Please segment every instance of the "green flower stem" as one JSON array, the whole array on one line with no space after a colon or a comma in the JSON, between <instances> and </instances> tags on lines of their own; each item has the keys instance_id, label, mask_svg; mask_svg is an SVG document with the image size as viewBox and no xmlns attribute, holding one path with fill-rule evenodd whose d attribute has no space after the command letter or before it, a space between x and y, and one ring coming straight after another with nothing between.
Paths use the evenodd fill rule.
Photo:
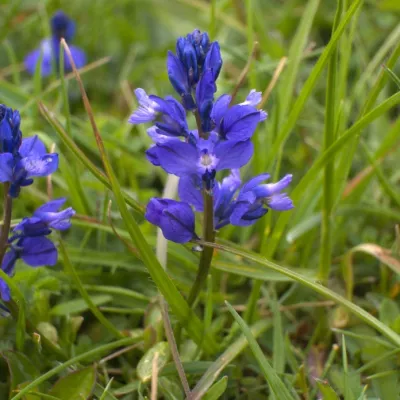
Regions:
<instances>
[{"instance_id":1,"label":"green flower stem","mask_svg":"<svg viewBox=\"0 0 400 400\"><path fill-rule=\"evenodd\" d=\"M189 306L193 305L206 282L210 267L213 255L214 249L210 247L205 247L202 252L199 264L197 275L193 286L191 290L188 298L188 302ZM204 209L203 234L204 240L212 243L215 241L213 201L213 197L208 191L204 190L203 194L204 204Z\"/></svg>"},{"instance_id":2,"label":"green flower stem","mask_svg":"<svg viewBox=\"0 0 400 400\"><path fill-rule=\"evenodd\" d=\"M4 198L3 207L4 213L1 230L0 239L0 266L2 262L6 251L7 246L7 242L11 223L12 209L12 198L8 195L10 184L6 182L3 186L4 192Z\"/></svg>"}]
</instances>

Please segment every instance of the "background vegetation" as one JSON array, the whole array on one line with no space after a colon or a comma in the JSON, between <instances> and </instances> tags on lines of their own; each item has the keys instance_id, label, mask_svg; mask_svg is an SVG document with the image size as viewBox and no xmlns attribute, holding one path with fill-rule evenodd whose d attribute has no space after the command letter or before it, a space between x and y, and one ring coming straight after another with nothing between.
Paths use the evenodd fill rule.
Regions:
<instances>
[{"instance_id":1,"label":"background vegetation","mask_svg":"<svg viewBox=\"0 0 400 400\"><path fill-rule=\"evenodd\" d=\"M40 1L0 1L0 102L21 111L24 136L37 134L51 147L54 143L62 161L50 185L43 179L24 190L14 209L14 220L27 215L50 196L65 196L78 213L69 232L58 238L60 257L57 267L34 269L18 264L12 292L18 306L13 319L5 310L0 321L0 398L49 399L148 399L157 388L159 398L184 399L184 393L166 342L157 288L166 298L189 384L197 398L216 399L399 399L400 387L400 235L395 225L400 221L399 80L400 29L398 1L238 0L102 0ZM293 172L294 178L290 193L297 208L286 214L270 213L263 221L247 229L226 228L220 232L211 275L193 314L184 301L194 279L199 257L187 247L168 244L167 276L154 257L156 230L143 220L143 208L150 197L161 194L168 177L145 160L144 152L150 143L144 128L128 125L127 118L136 105L132 89L142 87L161 96L171 93L165 66L166 51L175 47L175 39L198 27L221 43L224 64L218 92L232 92L257 40L258 46L238 98L244 98L252 87L264 92L269 119L255 134L256 154L246 176L266 171L277 177ZM102 175L105 154L100 152L74 76L44 78L28 76L22 65L23 57L49 33L49 16L60 7L78 23L75 43L87 52L89 65L80 72L116 181ZM245 319L241 322L232 307Z\"/></svg>"}]
</instances>

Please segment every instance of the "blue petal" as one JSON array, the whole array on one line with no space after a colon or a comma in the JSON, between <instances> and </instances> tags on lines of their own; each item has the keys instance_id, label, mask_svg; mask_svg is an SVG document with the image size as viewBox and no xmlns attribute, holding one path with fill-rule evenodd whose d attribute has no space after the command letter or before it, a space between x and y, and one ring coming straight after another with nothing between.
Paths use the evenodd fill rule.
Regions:
<instances>
[{"instance_id":1,"label":"blue petal","mask_svg":"<svg viewBox=\"0 0 400 400\"><path fill-rule=\"evenodd\" d=\"M295 207L294 206L292 200L288 197L286 193L278 193L280 194L275 194L270 197L268 201L268 207L275 210L280 211L286 211L291 209Z\"/></svg>"},{"instance_id":2,"label":"blue petal","mask_svg":"<svg viewBox=\"0 0 400 400\"><path fill-rule=\"evenodd\" d=\"M168 51L167 60L167 71L170 82L179 95L183 96L185 94L190 92L189 84L187 75L183 65L181 61L170 51Z\"/></svg>"},{"instance_id":3,"label":"blue petal","mask_svg":"<svg viewBox=\"0 0 400 400\"><path fill-rule=\"evenodd\" d=\"M146 157L149 162L155 166L160 166L160 162L158 156L158 146L154 145L153 144L146 152Z\"/></svg>"},{"instance_id":4,"label":"blue petal","mask_svg":"<svg viewBox=\"0 0 400 400\"><path fill-rule=\"evenodd\" d=\"M63 206L66 201L66 198L58 198L60 199L55 199L48 202L37 208L33 215L36 215L37 213L50 212L56 212Z\"/></svg>"},{"instance_id":5,"label":"blue petal","mask_svg":"<svg viewBox=\"0 0 400 400\"><path fill-rule=\"evenodd\" d=\"M211 117L215 124L218 129L224 116L227 112L229 108L229 105L232 99L230 95L224 94L218 98L214 104L213 107L211 114Z\"/></svg>"},{"instance_id":6,"label":"blue petal","mask_svg":"<svg viewBox=\"0 0 400 400\"><path fill-rule=\"evenodd\" d=\"M32 267L36 267L46 265L52 266L56 264L58 256L56 247L54 245L49 239L43 236L37 237L29 237L23 238L19 244L22 248L21 257L23 261L27 264Z\"/></svg>"},{"instance_id":7,"label":"blue petal","mask_svg":"<svg viewBox=\"0 0 400 400\"><path fill-rule=\"evenodd\" d=\"M51 26L53 35L59 38L64 37L67 42L71 40L75 33L75 24L62 10L58 10L52 17L51 22Z\"/></svg>"},{"instance_id":8,"label":"blue petal","mask_svg":"<svg viewBox=\"0 0 400 400\"><path fill-rule=\"evenodd\" d=\"M261 92L258 92L254 89L252 89L244 102L240 103L240 105L249 105L255 107L260 103L262 99L262 95Z\"/></svg>"},{"instance_id":9,"label":"blue petal","mask_svg":"<svg viewBox=\"0 0 400 400\"><path fill-rule=\"evenodd\" d=\"M249 140L238 142L231 140L226 141L222 141L217 144L214 149L214 153L219 160L219 162L216 168L217 171L225 169L236 169L240 168L249 162L253 154L253 143Z\"/></svg>"},{"instance_id":10,"label":"blue petal","mask_svg":"<svg viewBox=\"0 0 400 400\"><path fill-rule=\"evenodd\" d=\"M53 173L57 170L58 166L59 159L58 158L58 154L47 154L41 157L26 157L21 160L23 167L27 172L27 177L31 177L40 176L42 177L47 176Z\"/></svg>"},{"instance_id":11,"label":"blue petal","mask_svg":"<svg viewBox=\"0 0 400 400\"><path fill-rule=\"evenodd\" d=\"M9 276L13 276L15 264L18 257L18 256L14 249L10 247L10 250L5 254L1 265L1 269Z\"/></svg>"},{"instance_id":12,"label":"blue petal","mask_svg":"<svg viewBox=\"0 0 400 400\"><path fill-rule=\"evenodd\" d=\"M135 89L135 94L137 98L139 103L139 107L133 112L129 119L129 123L134 124L138 124L150 122L156 118L157 114L160 110L158 103L150 98L147 94L142 88Z\"/></svg>"},{"instance_id":13,"label":"blue petal","mask_svg":"<svg viewBox=\"0 0 400 400\"><path fill-rule=\"evenodd\" d=\"M235 206L230 218L230 224L237 226L249 226L254 224L257 220L268 212L268 209L262 207L262 205L257 205L255 206L245 202L238 202Z\"/></svg>"},{"instance_id":14,"label":"blue petal","mask_svg":"<svg viewBox=\"0 0 400 400\"><path fill-rule=\"evenodd\" d=\"M292 180L292 174L287 174L279 181L275 183L272 183L261 185L254 189L255 192L258 197L268 197L278 193L284 189L289 185Z\"/></svg>"},{"instance_id":15,"label":"blue petal","mask_svg":"<svg viewBox=\"0 0 400 400\"><path fill-rule=\"evenodd\" d=\"M221 133L224 138L239 140L243 140L251 138L257 126L260 121L260 112L252 106L247 106L235 105L228 110L224 117L223 121L221 125Z\"/></svg>"},{"instance_id":16,"label":"blue petal","mask_svg":"<svg viewBox=\"0 0 400 400\"><path fill-rule=\"evenodd\" d=\"M222 183L215 186L214 193L214 209L216 214L222 217L229 208L234 195L237 190L240 186L241 182L239 170L232 170L231 174L227 177L223 179Z\"/></svg>"},{"instance_id":17,"label":"blue petal","mask_svg":"<svg viewBox=\"0 0 400 400\"><path fill-rule=\"evenodd\" d=\"M38 218L50 228L62 231L70 228L71 224L70 219L75 215L75 211L71 207L59 212L41 212L35 211L34 216Z\"/></svg>"},{"instance_id":18,"label":"blue petal","mask_svg":"<svg viewBox=\"0 0 400 400\"><path fill-rule=\"evenodd\" d=\"M261 174L254 177L244 184L242 188L241 189L241 193L245 193L245 192L253 190L256 187L262 182L270 178L270 174L266 173L262 174Z\"/></svg>"},{"instance_id":19,"label":"blue petal","mask_svg":"<svg viewBox=\"0 0 400 400\"><path fill-rule=\"evenodd\" d=\"M10 290L7 284L4 280L0 278L0 296L3 301L7 302L11 300L11 295Z\"/></svg>"},{"instance_id":20,"label":"blue petal","mask_svg":"<svg viewBox=\"0 0 400 400\"><path fill-rule=\"evenodd\" d=\"M213 103L214 95L216 88L212 72L211 70L207 70L202 76L196 88L196 99L199 112L201 120L202 128L203 132L209 132L212 128L210 115L213 107Z\"/></svg>"},{"instance_id":21,"label":"blue petal","mask_svg":"<svg viewBox=\"0 0 400 400\"><path fill-rule=\"evenodd\" d=\"M81 49L75 46L71 45L69 45L69 47L72 57L77 69L79 69L86 65L86 57L85 52ZM64 65L65 71L71 71L72 67L68 56L65 53L64 58Z\"/></svg>"},{"instance_id":22,"label":"blue petal","mask_svg":"<svg viewBox=\"0 0 400 400\"><path fill-rule=\"evenodd\" d=\"M195 223L194 214L189 204L168 199L152 198L147 206L145 217L147 220L155 225L160 227L166 239L179 243L185 243L191 240L195 235Z\"/></svg>"},{"instance_id":23,"label":"blue petal","mask_svg":"<svg viewBox=\"0 0 400 400\"><path fill-rule=\"evenodd\" d=\"M0 154L0 182L4 183L5 182L9 182L12 180L13 174L13 170L14 164L15 164L13 155L10 153L2 153L4 154Z\"/></svg>"},{"instance_id":24,"label":"blue petal","mask_svg":"<svg viewBox=\"0 0 400 400\"><path fill-rule=\"evenodd\" d=\"M51 74L53 61L52 62L53 57L52 40L50 39L44 39L41 43L40 47L34 50L27 55L24 61L25 67L30 74L34 75L41 56L42 56L41 67L41 76L45 77Z\"/></svg>"},{"instance_id":25,"label":"blue petal","mask_svg":"<svg viewBox=\"0 0 400 400\"><path fill-rule=\"evenodd\" d=\"M38 157L45 155L47 153L46 148L44 144L39 138L36 134L35 136L29 137L23 139L20 147L19 150L20 155L24 158L25 157L31 156Z\"/></svg>"},{"instance_id":26,"label":"blue petal","mask_svg":"<svg viewBox=\"0 0 400 400\"><path fill-rule=\"evenodd\" d=\"M203 197L201 189L202 189L202 184L201 180L196 176L185 176L180 178L179 182L178 189L179 198L183 201L190 204L190 205L194 206L195 210L199 212L203 211Z\"/></svg>"},{"instance_id":27,"label":"blue petal","mask_svg":"<svg viewBox=\"0 0 400 400\"><path fill-rule=\"evenodd\" d=\"M166 172L180 176L190 175L196 173L199 156L196 147L188 143L175 141L171 141L162 145L158 145L157 155L160 165Z\"/></svg>"},{"instance_id":28,"label":"blue petal","mask_svg":"<svg viewBox=\"0 0 400 400\"><path fill-rule=\"evenodd\" d=\"M219 75L222 65L222 59L220 51L220 47L218 42L213 42L211 45L206 57L204 64L204 69L206 70L210 68L213 74L214 81L216 81Z\"/></svg>"}]
</instances>

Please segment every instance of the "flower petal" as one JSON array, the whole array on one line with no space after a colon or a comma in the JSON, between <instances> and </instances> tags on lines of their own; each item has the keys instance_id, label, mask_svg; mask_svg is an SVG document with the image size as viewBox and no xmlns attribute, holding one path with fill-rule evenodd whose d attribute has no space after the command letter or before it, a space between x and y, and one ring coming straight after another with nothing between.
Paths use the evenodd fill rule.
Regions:
<instances>
[{"instance_id":1,"label":"flower petal","mask_svg":"<svg viewBox=\"0 0 400 400\"><path fill-rule=\"evenodd\" d=\"M244 193L252 190L262 182L270 178L270 174L266 173L255 176L243 185L240 191L240 193Z\"/></svg>"},{"instance_id":2,"label":"flower petal","mask_svg":"<svg viewBox=\"0 0 400 400\"><path fill-rule=\"evenodd\" d=\"M216 100L213 106L213 108L211 112L211 117L217 128L218 129L224 116L227 112L232 98L231 96L227 94L223 94Z\"/></svg>"},{"instance_id":3,"label":"flower petal","mask_svg":"<svg viewBox=\"0 0 400 400\"><path fill-rule=\"evenodd\" d=\"M253 154L253 143L249 140L241 141L237 142L232 140L228 140L226 141L222 141L217 144L214 149L214 153L219 160L219 161L216 167L217 171L225 169L236 169L240 168L246 164L251 158Z\"/></svg>"},{"instance_id":4,"label":"flower petal","mask_svg":"<svg viewBox=\"0 0 400 400\"><path fill-rule=\"evenodd\" d=\"M20 147L19 150L20 155L24 158L25 157L32 156L39 157L45 155L47 152L46 148L44 144L39 138L36 134L35 136L29 137L23 139Z\"/></svg>"},{"instance_id":5,"label":"flower petal","mask_svg":"<svg viewBox=\"0 0 400 400\"><path fill-rule=\"evenodd\" d=\"M79 69L86 65L86 55L84 51L78 47L71 45L69 45L69 47L72 57L77 69ZM64 58L64 67L66 71L71 71L72 67L68 56L65 53Z\"/></svg>"},{"instance_id":6,"label":"flower petal","mask_svg":"<svg viewBox=\"0 0 400 400\"><path fill-rule=\"evenodd\" d=\"M41 58L41 76L45 77L51 74L53 61L52 60L53 56L52 43L51 39L44 39L41 43L40 47L34 50L27 55L24 61L24 65L28 72L32 75L35 73L37 66Z\"/></svg>"},{"instance_id":7,"label":"flower petal","mask_svg":"<svg viewBox=\"0 0 400 400\"><path fill-rule=\"evenodd\" d=\"M35 267L46 265L50 265L51 266L56 264L58 256L57 250L54 244L47 238L43 236L37 237L27 237L22 239L19 244L22 248L21 258L24 262L30 266Z\"/></svg>"},{"instance_id":8,"label":"flower petal","mask_svg":"<svg viewBox=\"0 0 400 400\"><path fill-rule=\"evenodd\" d=\"M58 154L47 154L41 157L26 157L21 160L21 164L28 173L27 177L41 176L45 176L49 175L53 173L57 170L58 166L59 159L58 158Z\"/></svg>"},{"instance_id":9,"label":"flower petal","mask_svg":"<svg viewBox=\"0 0 400 400\"><path fill-rule=\"evenodd\" d=\"M203 196L201 191L202 183L200 179L196 176L185 176L180 178L179 182L178 189L179 198L183 201L190 204L190 205L194 206L195 210L199 212L203 211Z\"/></svg>"},{"instance_id":10,"label":"flower petal","mask_svg":"<svg viewBox=\"0 0 400 400\"><path fill-rule=\"evenodd\" d=\"M224 138L238 140L243 140L251 138L257 126L260 121L260 112L252 106L244 105L235 105L228 110L223 119L221 126L221 133Z\"/></svg>"},{"instance_id":11,"label":"flower petal","mask_svg":"<svg viewBox=\"0 0 400 400\"><path fill-rule=\"evenodd\" d=\"M150 200L147 206L145 217L148 221L155 225L160 227L166 239L179 243L185 243L191 240L195 235L194 229L195 225L194 214L189 204L168 199L154 198Z\"/></svg>"},{"instance_id":12,"label":"flower petal","mask_svg":"<svg viewBox=\"0 0 400 400\"><path fill-rule=\"evenodd\" d=\"M54 213L58 211L64 204L66 202L66 198L58 198L60 199L55 199L48 202L37 208L33 215L35 216L37 213L50 212Z\"/></svg>"},{"instance_id":13,"label":"flower petal","mask_svg":"<svg viewBox=\"0 0 400 400\"><path fill-rule=\"evenodd\" d=\"M198 160L199 156L196 147L189 143L177 141L171 141L157 146L156 154L161 167L167 172L179 176L183 176L196 173Z\"/></svg>"},{"instance_id":14,"label":"flower petal","mask_svg":"<svg viewBox=\"0 0 400 400\"><path fill-rule=\"evenodd\" d=\"M0 182L4 183L5 182L9 182L11 181L13 176L14 158L12 154L10 153L2 153L4 154L0 154Z\"/></svg>"},{"instance_id":15,"label":"flower petal","mask_svg":"<svg viewBox=\"0 0 400 400\"><path fill-rule=\"evenodd\" d=\"M204 62L204 70L211 69L213 76L214 81L216 81L219 75L222 65L222 59L220 51L220 47L218 42L213 42L210 47Z\"/></svg>"}]
</instances>

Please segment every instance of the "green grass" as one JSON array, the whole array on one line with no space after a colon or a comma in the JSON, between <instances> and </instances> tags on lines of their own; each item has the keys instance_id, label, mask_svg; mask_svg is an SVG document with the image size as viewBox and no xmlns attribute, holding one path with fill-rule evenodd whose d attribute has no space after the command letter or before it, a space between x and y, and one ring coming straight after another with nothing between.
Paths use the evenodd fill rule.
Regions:
<instances>
[{"instance_id":1,"label":"green grass","mask_svg":"<svg viewBox=\"0 0 400 400\"><path fill-rule=\"evenodd\" d=\"M396 1L240 0L196 0L40 1L24 0L0 3L0 102L21 110L23 135L38 134L48 147L55 144L60 156L60 169L51 177L54 197L66 196L77 212L71 230L55 238L60 252L57 267L32 269L19 262L16 275L9 280L14 301L0 319L0 399L149 399L157 388L157 399L294 399L400 400L400 232L399 140L400 11ZM140 86L161 96L171 93L165 66L166 51L174 48L176 38L196 28L208 31L221 45L224 61L217 92L233 92L256 40L259 45L236 99L242 102L251 88L266 91L282 58L288 57L265 104L269 117L254 136L255 154L251 165L243 169L243 178L267 171L276 179L290 172L295 177L288 191L296 209L285 213L271 212L261 221L247 229L223 228L216 238L214 257L206 283L192 310L186 301L196 276L199 255L188 246L166 243L143 217L148 198L176 190L176 183L146 161L145 152L151 142L142 126L133 127L126 122L136 103L132 90ZM80 73L81 88L73 74L41 78L38 70L32 78L20 67L24 57L49 31L48 16L60 7L78 22L74 44L86 50L90 64ZM39 179L14 202L13 225L47 199L46 179ZM181 363L172 357L164 342L171 338L170 323L174 332ZM187 398L181 381L186 379L192 393ZM163 311L160 293L168 304L168 315ZM156 377L151 378L153 364L158 366Z\"/></svg>"}]
</instances>

